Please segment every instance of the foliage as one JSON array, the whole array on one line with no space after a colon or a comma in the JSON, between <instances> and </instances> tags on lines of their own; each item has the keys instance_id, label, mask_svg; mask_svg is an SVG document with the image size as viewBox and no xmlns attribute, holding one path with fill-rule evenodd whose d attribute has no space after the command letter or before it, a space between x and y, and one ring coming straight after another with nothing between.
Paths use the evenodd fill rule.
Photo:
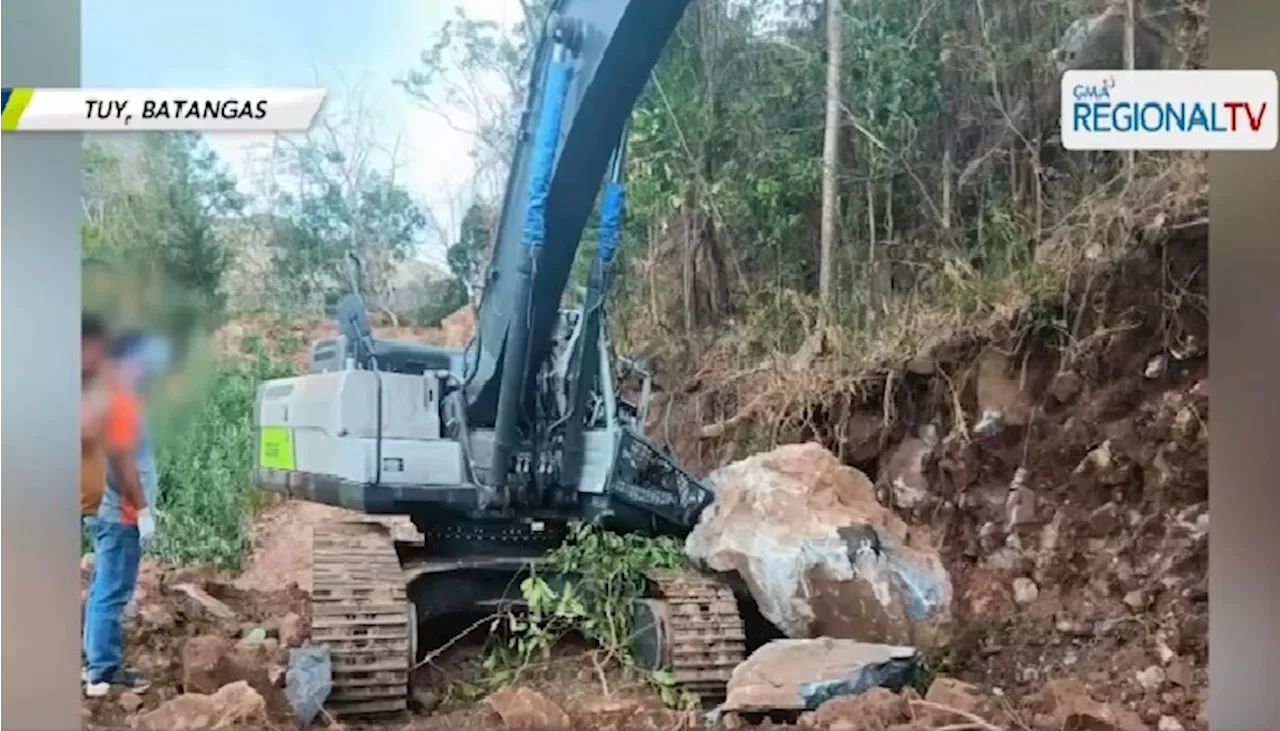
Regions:
<instances>
[{"instance_id":1,"label":"foliage","mask_svg":"<svg viewBox=\"0 0 1280 731\"><path fill-rule=\"evenodd\" d=\"M598 644L607 654L607 658L634 669L631 647L633 603L644 596L646 584L645 573L652 570L688 568L680 543L672 538L616 534L589 523L574 523L567 540L548 557L545 571L525 578L520 587L528 611L494 619L483 665L495 686L513 682L531 663L548 660L553 647L565 636L574 632ZM650 679L663 693L664 700L673 705L686 705L690 700L677 692L668 673L652 673Z\"/></svg>"},{"instance_id":2,"label":"foliage","mask_svg":"<svg viewBox=\"0 0 1280 731\"><path fill-rule=\"evenodd\" d=\"M362 290L366 288L377 306L386 306L394 267L406 261L422 243L431 225L430 215L388 169L374 165L367 147L372 141L357 128L333 131L323 126L302 140L280 145L275 152L274 167L287 176L288 183L272 183L263 194L270 214L265 226L270 259L271 294L277 307L328 308L347 290L347 255L356 253L361 259L363 270Z\"/></svg>"},{"instance_id":3,"label":"foliage","mask_svg":"<svg viewBox=\"0 0 1280 731\"><path fill-rule=\"evenodd\" d=\"M427 306L421 315L421 321L428 326L435 326L443 319L471 301L482 274L483 258L493 235L492 222L496 216L491 206L474 202L467 210L462 219L457 240L447 248L446 257L450 275L438 298Z\"/></svg>"},{"instance_id":4,"label":"foliage","mask_svg":"<svg viewBox=\"0 0 1280 731\"><path fill-rule=\"evenodd\" d=\"M89 272L109 273L109 286L94 288L100 281L87 277L89 303L113 309L146 309L141 302L122 303L120 296L148 297L165 300L166 326L188 331L196 321L210 322L220 314L224 303L222 283L232 257L221 226L241 215L247 202L232 178L200 135L193 133L156 133L116 143L88 142L85 147L84 182L83 257ZM115 286L123 277L131 280L128 288Z\"/></svg>"},{"instance_id":5,"label":"foliage","mask_svg":"<svg viewBox=\"0 0 1280 731\"><path fill-rule=\"evenodd\" d=\"M238 569L248 547L246 521L251 518L261 494L251 484L253 432L252 417L256 389L263 380L291 375L292 364L270 356L260 338L250 338L245 345L248 355L245 361L229 358L220 359L191 419L179 423L175 431L161 434L157 445L159 477L157 516L157 539L152 551L161 559L176 564L211 564L221 568Z\"/></svg>"}]
</instances>

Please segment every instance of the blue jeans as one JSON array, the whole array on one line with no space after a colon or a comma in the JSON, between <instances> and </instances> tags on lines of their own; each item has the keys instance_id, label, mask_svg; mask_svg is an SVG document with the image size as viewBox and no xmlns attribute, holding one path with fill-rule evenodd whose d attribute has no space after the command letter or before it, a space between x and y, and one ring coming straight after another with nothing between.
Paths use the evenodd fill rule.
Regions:
<instances>
[{"instance_id":1,"label":"blue jeans","mask_svg":"<svg viewBox=\"0 0 1280 731\"><path fill-rule=\"evenodd\" d=\"M102 682L123 666L122 623L124 610L132 596L138 575L141 551L137 526L96 519L93 523L94 539L94 567L84 611L83 650L90 682Z\"/></svg>"}]
</instances>

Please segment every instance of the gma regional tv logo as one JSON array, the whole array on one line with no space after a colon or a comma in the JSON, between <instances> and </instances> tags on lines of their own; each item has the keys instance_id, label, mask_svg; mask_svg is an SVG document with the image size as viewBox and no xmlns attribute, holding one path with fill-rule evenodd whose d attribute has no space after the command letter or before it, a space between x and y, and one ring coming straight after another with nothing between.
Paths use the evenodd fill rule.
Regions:
<instances>
[{"instance_id":1,"label":"gma regional tv logo","mask_svg":"<svg viewBox=\"0 0 1280 731\"><path fill-rule=\"evenodd\" d=\"M1271 70L1192 70L1112 71L1078 70L1064 72L1061 85L1061 139L1067 150L1272 150L1278 145L1277 75Z\"/></svg>"}]
</instances>

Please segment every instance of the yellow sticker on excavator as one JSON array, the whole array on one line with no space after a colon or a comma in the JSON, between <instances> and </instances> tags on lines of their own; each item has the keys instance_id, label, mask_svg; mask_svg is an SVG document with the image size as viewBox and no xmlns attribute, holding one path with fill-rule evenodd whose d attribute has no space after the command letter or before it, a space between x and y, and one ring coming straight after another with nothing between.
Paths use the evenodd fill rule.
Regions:
<instances>
[{"instance_id":1,"label":"yellow sticker on excavator","mask_svg":"<svg viewBox=\"0 0 1280 731\"><path fill-rule=\"evenodd\" d=\"M261 467L271 469L290 470L294 469L294 449L292 439L292 429L288 427L260 427L260 438L259 463Z\"/></svg>"}]
</instances>

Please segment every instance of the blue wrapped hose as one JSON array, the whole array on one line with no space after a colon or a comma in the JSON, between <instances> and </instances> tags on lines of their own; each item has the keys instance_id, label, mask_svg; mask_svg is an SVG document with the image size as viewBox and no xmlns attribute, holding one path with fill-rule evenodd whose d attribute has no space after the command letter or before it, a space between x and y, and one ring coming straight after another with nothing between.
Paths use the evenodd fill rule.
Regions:
<instances>
[{"instance_id":1,"label":"blue wrapped hose","mask_svg":"<svg viewBox=\"0 0 1280 731\"><path fill-rule=\"evenodd\" d=\"M559 137L563 111L572 72L571 66L561 61L553 61L548 65L543 104L541 110L532 153L532 172L528 205L522 241L527 248L539 248L545 240L546 206Z\"/></svg>"},{"instance_id":2,"label":"blue wrapped hose","mask_svg":"<svg viewBox=\"0 0 1280 731\"><path fill-rule=\"evenodd\" d=\"M601 262L607 264L611 262L615 254L620 241L620 230L625 198L622 185L616 182L610 181L606 185L601 206L597 255Z\"/></svg>"}]
</instances>

